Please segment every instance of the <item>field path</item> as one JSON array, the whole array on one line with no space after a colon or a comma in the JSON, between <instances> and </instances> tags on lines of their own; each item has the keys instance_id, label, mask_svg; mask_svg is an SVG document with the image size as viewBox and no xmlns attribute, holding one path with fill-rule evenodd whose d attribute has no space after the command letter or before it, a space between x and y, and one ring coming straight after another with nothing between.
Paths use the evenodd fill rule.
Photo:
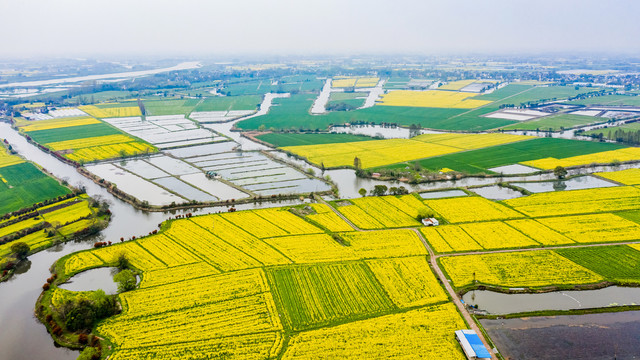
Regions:
<instances>
[{"instance_id":1,"label":"field path","mask_svg":"<svg viewBox=\"0 0 640 360\"><path fill-rule=\"evenodd\" d=\"M420 239L429 253L429 260L436 274L447 291L458 309L471 329L474 330L487 349L488 349L492 359L496 360L498 359L485 337L483 333L478 326L467 310L465 305L461 302L453 288L437 263L437 258L430 247L422 234L418 229L412 228L412 229Z\"/></svg>"},{"instance_id":2,"label":"field path","mask_svg":"<svg viewBox=\"0 0 640 360\"><path fill-rule=\"evenodd\" d=\"M456 306L471 329L475 331L487 349L488 349L492 359L497 360L498 359L491 349L492 349L485 337L483 333L478 326L458 297L456 293L437 263L437 256L436 256L419 230L415 228L403 228L414 231L429 253L429 260L435 272ZM345 216L319 196L316 196L316 200L326 205L328 205L331 210L348 224L357 231L364 232L375 230L364 230L359 228L349 220Z\"/></svg>"},{"instance_id":3,"label":"field path","mask_svg":"<svg viewBox=\"0 0 640 360\"><path fill-rule=\"evenodd\" d=\"M321 203L322 203L326 205L337 215L355 230L363 232L368 231L372 231L370 230L364 230L359 228L348 219L345 216L319 196L315 196L315 199Z\"/></svg>"}]
</instances>

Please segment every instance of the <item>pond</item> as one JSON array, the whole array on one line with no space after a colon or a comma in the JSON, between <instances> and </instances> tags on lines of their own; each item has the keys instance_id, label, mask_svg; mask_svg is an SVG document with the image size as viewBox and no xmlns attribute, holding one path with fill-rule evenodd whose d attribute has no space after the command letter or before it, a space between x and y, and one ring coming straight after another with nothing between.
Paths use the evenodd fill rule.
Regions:
<instances>
[{"instance_id":1,"label":"pond","mask_svg":"<svg viewBox=\"0 0 640 360\"><path fill-rule=\"evenodd\" d=\"M118 268L104 267L89 270L79 273L70 278L66 283L59 285L60 288L73 291L88 291L103 290L108 294L117 294L117 284L113 280L113 276L118 273Z\"/></svg>"},{"instance_id":2,"label":"pond","mask_svg":"<svg viewBox=\"0 0 640 360\"><path fill-rule=\"evenodd\" d=\"M511 199L524 196L521 192L505 187L503 187L496 185L468 189L471 191L487 199L496 200L504 200Z\"/></svg>"},{"instance_id":3,"label":"pond","mask_svg":"<svg viewBox=\"0 0 640 360\"><path fill-rule=\"evenodd\" d=\"M550 192L555 191L588 189L595 188L610 187L619 186L612 182L604 180L600 178L592 176L581 176L565 180L559 180L544 182L532 182L528 183L514 182L512 184L527 190L533 193Z\"/></svg>"},{"instance_id":4,"label":"pond","mask_svg":"<svg viewBox=\"0 0 640 360\"><path fill-rule=\"evenodd\" d=\"M420 196L424 199L434 199L441 198L454 197L467 196L467 193L461 190L449 190L445 191L437 191L424 193L420 193Z\"/></svg>"},{"instance_id":5,"label":"pond","mask_svg":"<svg viewBox=\"0 0 640 360\"><path fill-rule=\"evenodd\" d=\"M565 291L531 294L508 294L484 290L477 290L466 293L463 297L464 302L470 305L477 305L479 310L484 310L491 314L505 314L546 310L570 310L575 309L605 307L613 305L629 305L640 304L640 288L610 286L606 288L594 290Z\"/></svg>"}]
</instances>

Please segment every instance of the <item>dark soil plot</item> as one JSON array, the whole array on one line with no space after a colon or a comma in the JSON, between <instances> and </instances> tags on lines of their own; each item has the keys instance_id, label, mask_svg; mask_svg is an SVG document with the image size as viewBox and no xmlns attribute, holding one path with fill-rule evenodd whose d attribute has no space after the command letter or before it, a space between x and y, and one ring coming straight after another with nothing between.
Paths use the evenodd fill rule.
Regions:
<instances>
[{"instance_id":1,"label":"dark soil plot","mask_svg":"<svg viewBox=\"0 0 640 360\"><path fill-rule=\"evenodd\" d=\"M538 317L514 319L488 320L484 319L480 321L504 358L523 360L531 359L542 360L589 359L595 360L624 359L639 359L640 353L640 311L549 317Z\"/></svg>"}]
</instances>

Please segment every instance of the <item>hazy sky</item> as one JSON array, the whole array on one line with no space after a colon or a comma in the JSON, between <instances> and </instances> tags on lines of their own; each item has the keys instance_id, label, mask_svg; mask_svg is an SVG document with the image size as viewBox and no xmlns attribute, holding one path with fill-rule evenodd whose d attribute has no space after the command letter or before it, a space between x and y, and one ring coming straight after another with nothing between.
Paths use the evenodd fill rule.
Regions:
<instances>
[{"instance_id":1,"label":"hazy sky","mask_svg":"<svg viewBox=\"0 0 640 360\"><path fill-rule=\"evenodd\" d=\"M424 53L429 54L455 53L568 52L608 52L640 54L640 1L634 0L390 0L229 0L225 1L207 0L0 0L2 44L0 48L0 57L80 55L216 55L249 53L294 54Z\"/></svg>"}]
</instances>

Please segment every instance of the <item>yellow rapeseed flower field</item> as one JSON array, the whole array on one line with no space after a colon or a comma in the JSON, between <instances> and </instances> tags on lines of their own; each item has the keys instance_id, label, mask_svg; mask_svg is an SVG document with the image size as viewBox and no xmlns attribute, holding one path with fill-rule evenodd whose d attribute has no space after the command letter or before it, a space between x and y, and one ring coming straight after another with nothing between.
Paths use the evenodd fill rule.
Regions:
<instances>
[{"instance_id":1,"label":"yellow rapeseed flower field","mask_svg":"<svg viewBox=\"0 0 640 360\"><path fill-rule=\"evenodd\" d=\"M262 333L225 337L218 337L202 340L148 347L125 349L121 349L109 358L113 360L150 359L150 355L155 360L189 359L206 358L212 359L225 358L233 358L255 360L276 358L281 350L284 343L284 335L280 332L266 332Z\"/></svg>"},{"instance_id":2,"label":"yellow rapeseed flower field","mask_svg":"<svg viewBox=\"0 0 640 360\"><path fill-rule=\"evenodd\" d=\"M383 95L380 105L387 106L425 107L442 108L449 108L470 109L479 107L490 103L493 101L479 100L471 99L479 94L446 91L434 90L421 91L403 90L395 90Z\"/></svg>"},{"instance_id":3,"label":"yellow rapeseed flower field","mask_svg":"<svg viewBox=\"0 0 640 360\"><path fill-rule=\"evenodd\" d=\"M611 180L612 180L625 185L640 185L640 169L636 168L630 168L632 169L620 170L622 171L607 172L595 173L595 175Z\"/></svg>"},{"instance_id":4,"label":"yellow rapeseed flower field","mask_svg":"<svg viewBox=\"0 0 640 360\"><path fill-rule=\"evenodd\" d=\"M453 147L427 143L410 139L389 139L387 140L378 140L333 144L329 147L325 144L317 145L307 145L283 147L282 149L306 158L311 162L318 165L323 164L327 167L354 166L354 157L359 157L362 168L369 168L447 154L460 151L459 149Z\"/></svg>"},{"instance_id":5,"label":"yellow rapeseed flower field","mask_svg":"<svg viewBox=\"0 0 640 360\"><path fill-rule=\"evenodd\" d=\"M207 230L189 221L174 221L169 229L163 233L169 237L178 244L197 255L222 271L230 271L256 267L261 265L259 261L251 257L230 244L222 240Z\"/></svg>"},{"instance_id":6,"label":"yellow rapeseed flower field","mask_svg":"<svg viewBox=\"0 0 640 360\"><path fill-rule=\"evenodd\" d=\"M563 235L551 229L532 219L521 219L517 220L511 220L504 222L543 245L558 245L575 243L574 241Z\"/></svg>"},{"instance_id":7,"label":"yellow rapeseed flower field","mask_svg":"<svg viewBox=\"0 0 640 360\"><path fill-rule=\"evenodd\" d=\"M75 254L71 257L67 258L64 264L64 268L66 273L75 273L79 271L102 265L105 263L99 258L90 252L81 252Z\"/></svg>"},{"instance_id":8,"label":"yellow rapeseed flower field","mask_svg":"<svg viewBox=\"0 0 640 360\"><path fill-rule=\"evenodd\" d=\"M593 189L540 193L524 197L507 200L503 202L530 217L570 215L584 213L600 213L614 211L625 210L640 209L640 189L629 186L622 186L618 187L600 188Z\"/></svg>"},{"instance_id":9,"label":"yellow rapeseed flower field","mask_svg":"<svg viewBox=\"0 0 640 360\"><path fill-rule=\"evenodd\" d=\"M311 214L306 216L307 219L313 221L317 223L321 226L333 232L342 232L353 231L354 229L341 218L330 209L329 206L322 204L310 204L309 206L313 208L316 214Z\"/></svg>"},{"instance_id":10,"label":"yellow rapeseed flower field","mask_svg":"<svg viewBox=\"0 0 640 360\"><path fill-rule=\"evenodd\" d=\"M366 78L358 78L355 86L358 87L375 87L379 81L380 79L377 77L370 77Z\"/></svg>"},{"instance_id":11,"label":"yellow rapeseed flower field","mask_svg":"<svg viewBox=\"0 0 640 360\"><path fill-rule=\"evenodd\" d=\"M317 325L331 325L327 329L341 330L342 325L371 332L366 341L381 342L409 331L421 342L405 342L392 348L385 346L384 354L413 355L415 350L424 350L436 357L461 359L460 351L449 331L465 325L452 304L441 304L449 299L431 270L427 260L428 252L416 234L411 230L349 231L340 233L336 238L287 210L275 208L210 215L174 220L159 233L133 241L69 255L62 265L67 274L98 266L112 266L123 253L133 266L142 272L142 283L138 289L120 295L123 312L100 323L96 331L108 339L113 346L112 358L121 359L153 357L157 359L228 356L242 358L275 358L283 355L284 335L296 329L313 329L298 334L317 335ZM417 197L411 195L377 199L376 205L412 216L424 205ZM313 350L315 340L308 342L295 336L296 352ZM351 349L335 349L338 357L360 351L359 356L371 350L355 347ZM334 213L327 205L312 204L318 215ZM407 313L400 308L412 308Z\"/></svg>"},{"instance_id":12,"label":"yellow rapeseed flower field","mask_svg":"<svg viewBox=\"0 0 640 360\"><path fill-rule=\"evenodd\" d=\"M140 108L136 106L130 107L119 107L103 108L92 105L80 106L79 109L97 118L127 117L141 116Z\"/></svg>"},{"instance_id":13,"label":"yellow rapeseed flower field","mask_svg":"<svg viewBox=\"0 0 640 360\"><path fill-rule=\"evenodd\" d=\"M19 164L24 162L24 160L18 156L9 154L3 145L0 145L0 168L13 165Z\"/></svg>"},{"instance_id":14,"label":"yellow rapeseed flower field","mask_svg":"<svg viewBox=\"0 0 640 360\"><path fill-rule=\"evenodd\" d=\"M590 154L558 159L552 157L522 162L521 164L547 170L553 169L558 166L568 167L588 165L596 163L601 164L606 164L618 161L620 162L640 160L640 148L633 147Z\"/></svg>"},{"instance_id":15,"label":"yellow rapeseed flower field","mask_svg":"<svg viewBox=\"0 0 640 360\"><path fill-rule=\"evenodd\" d=\"M150 288L156 286L182 282L183 281L221 273L222 272L206 262L199 262L197 263L182 265L175 267L164 268L153 270L148 270L144 272L144 276L140 284L140 288Z\"/></svg>"},{"instance_id":16,"label":"yellow rapeseed flower field","mask_svg":"<svg viewBox=\"0 0 640 360\"><path fill-rule=\"evenodd\" d=\"M332 87L335 88L354 87L356 83L357 79L355 78L345 78L343 79L336 79L332 80Z\"/></svg>"},{"instance_id":17,"label":"yellow rapeseed flower field","mask_svg":"<svg viewBox=\"0 0 640 360\"><path fill-rule=\"evenodd\" d=\"M275 265L290 264L291 260L288 259L282 254L263 241L250 234L241 228L225 220L222 216L210 215L208 216L202 216L190 219L195 223L207 230L221 240L231 244L238 249L265 265Z\"/></svg>"},{"instance_id":18,"label":"yellow rapeseed flower field","mask_svg":"<svg viewBox=\"0 0 640 360\"><path fill-rule=\"evenodd\" d=\"M93 254L102 260L106 264L115 264L119 257L123 255L127 257L132 265L138 269L151 270L166 268L168 266L143 248L136 242L128 242L117 246L102 247L93 251Z\"/></svg>"},{"instance_id":19,"label":"yellow rapeseed flower field","mask_svg":"<svg viewBox=\"0 0 640 360\"><path fill-rule=\"evenodd\" d=\"M418 226L420 225L416 219L417 211L421 208L427 208L421 203L417 209L407 210L408 206L403 206L401 199L394 198L403 209L397 207L392 203L387 201L382 197L363 197L365 198L353 199L352 201L354 205L342 206L337 209L345 215L345 216L357 226L366 229L381 229L385 228ZM354 206L360 208L361 211L350 209ZM413 195L409 195L413 198L418 202Z\"/></svg>"},{"instance_id":20,"label":"yellow rapeseed flower field","mask_svg":"<svg viewBox=\"0 0 640 360\"><path fill-rule=\"evenodd\" d=\"M502 222L495 221L493 222L467 223L459 226L480 245L485 249L521 248L537 246L541 245L517 230ZM456 240L454 239L448 239L448 243Z\"/></svg>"},{"instance_id":21,"label":"yellow rapeseed flower field","mask_svg":"<svg viewBox=\"0 0 640 360\"><path fill-rule=\"evenodd\" d=\"M467 327L453 304L444 304L431 307L412 310L407 312L379 317L316 330L303 332L293 335L287 348L282 358L287 360L292 359L338 359L359 358L363 359L386 358L409 358L414 357L418 354L425 359L460 360L465 358L453 335L453 331Z\"/></svg>"},{"instance_id":22,"label":"yellow rapeseed flower field","mask_svg":"<svg viewBox=\"0 0 640 360\"><path fill-rule=\"evenodd\" d=\"M523 215L501 204L479 197L465 197L461 198L425 200L425 204L448 220L449 222L456 223L481 221L498 220L524 217Z\"/></svg>"},{"instance_id":23,"label":"yellow rapeseed flower field","mask_svg":"<svg viewBox=\"0 0 640 360\"><path fill-rule=\"evenodd\" d=\"M98 146L116 144L130 142L136 140L126 135L119 134L117 135L108 135L95 137L85 138L70 140L48 143L47 144L51 149L55 151L84 148Z\"/></svg>"},{"instance_id":24,"label":"yellow rapeseed flower field","mask_svg":"<svg viewBox=\"0 0 640 360\"><path fill-rule=\"evenodd\" d=\"M86 117L82 118L64 118L60 119L44 120L35 122L31 122L27 125L20 127L21 130L27 132L45 130L77 126L88 125L93 124L97 124L102 123L98 120L93 118Z\"/></svg>"},{"instance_id":25,"label":"yellow rapeseed flower field","mask_svg":"<svg viewBox=\"0 0 640 360\"><path fill-rule=\"evenodd\" d=\"M549 250L470 255L445 257L440 259L443 268L452 280L455 287L462 287L474 284L474 278L476 283L504 287L536 287L556 285L591 284L604 280L601 276Z\"/></svg>"},{"instance_id":26,"label":"yellow rapeseed flower field","mask_svg":"<svg viewBox=\"0 0 640 360\"><path fill-rule=\"evenodd\" d=\"M383 259L368 260L366 263L373 272L376 278L381 284L390 297L397 306L402 308L407 307L421 306L446 301L448 300L447 295L439 284L437 279L430 269L429 264L426 257L407 257L403 258Z\"/></svg>"},{"instance_id":27,"label":"yellow rapeseed flower field","mask_svg":"<svg viewBox=\"0 0 640 360\"><path fill-rule=\"evenodd\" d=\"M162 234L161 234L140 240L138 244L152 255L161 261L169 267L199 262L202 260L192 253L181 247L176 245L173 240Z\"/></svg>"},{"instance_id":28,"label":"yellow rapeseed flower field","mask_svg":"<svg viewBox=\"0 0 640 360\"><path fill-rule=\"evenodd\" d=\"M311 162L318 165L322 164L326 167L353 166L355 157L359 157L362 168L368 168L448 154L465 150L482 148L532 139L534 137L508 134L423 134L410 139L392 139L333 144L329 146L324 144L316 145L306 145L282 147L282 149L306 158Z\"/></svg>"},{"instance_id":29,"label":"yellow rapeseed flower field","mask_svg":"<svg viewBox=\"0 0 640 360\"><path fill-rule=\"evenodd\" d=\"M640 225L632 221L623 218L614 214L606 213L602 214L596 214L573 216L542 218L538 219L539 222L556 231L579 243L588 243L611 242L635 240L640 239Z\"/></svg>"},{"instance_id":30,"label":"yellow rapeseed flower field","mask_svg":"<svg viewBox=\"0 0 640 360\"><path fill-rule=\"evenodd\" d=\"M87 201L80 201L77 203L52 212L43 214L42 216L44 220L52 224L64 225L69 222L84 218L92 215L92 211Z\"/></svg>"},{"instance_id":31,"label":"yellow rapeseed flower field","mask_svg":"<svg viewBox=\"0 0 640 360\"><path fill-rule=\"evenodd\" d=\"M279 320L273 299L270 293L262 293L244 297L237 297L226 301L212 302L186 308L179 311L165 312L163 308L155 309L154 313L143 317L138 317L134 314L124 313L106 320L98 325L97 332L109 337L119 348L137 348L143 346L159 346L180 342L205 340L211 338L281 330L282 326ZM200 296L196 292L191 294L196 300ZM190 300L186 297L185 302Z\"/></svg>"},{"instance_id":32,"label":"yellow rapeseed flower field","mask_svg":"<svg viewBox=\"0 0 640 360\"><path fill-rule=\"evenodd\" d=\"M133 141L134 142L121 143L88 147L86 148L74 149L72 153L65 154L64 156L71 160L79 162L87 162L110 159L126 156L132 156L152 153L157 152L157 148L146 143Z\"/></svg>"}]
</instances>

